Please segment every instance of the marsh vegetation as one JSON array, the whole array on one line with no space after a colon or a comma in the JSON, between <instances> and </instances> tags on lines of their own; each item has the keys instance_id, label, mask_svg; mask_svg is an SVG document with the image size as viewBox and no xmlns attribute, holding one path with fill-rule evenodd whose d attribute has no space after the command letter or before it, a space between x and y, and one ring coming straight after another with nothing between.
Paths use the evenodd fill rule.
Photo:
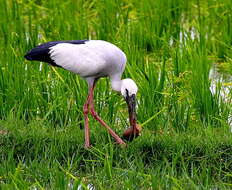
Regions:
<instances>
[{"instance_id":1,"label":"marsh vegetation","mask_svg":"<svg viewBox=\"0 0 232 190\"><path fill-rule=\"evenodd\" d=\"M0 189L76 189L81 184L85 190L88 184L93 184L96 189L227 189L232 187L232 136L230 127L231 111L230 81L214 80L214 89L212 92L212 78L209 77L211 68L216 66L220 72L230 75L232 66L232 0L190 0L186 1L176 0L93 0L70 0L66 1L56 0L0 0L0 142ZM91 140L95 147L86 151L83 146L84 139L82 107L87 95L87 84L77 76L59 68L54 68L38 62L29 62L24 59L25 52L40 43L56 40L73 40L75 39L99 39L113 42L126 53L128 61L123 77L133 78L139 87L137 112L138 122L142 125L143 131L142 136L130 143L125 150L116 145L101 126L93 120L90 121L91 129ZM102 118L120 135L128 125L127 107L122 97L110 90L110 85L108 79L100 79L95 92L96 108ZM227 86L227 98L221 97L221 91Z\"/></svg>"}]
</instances>

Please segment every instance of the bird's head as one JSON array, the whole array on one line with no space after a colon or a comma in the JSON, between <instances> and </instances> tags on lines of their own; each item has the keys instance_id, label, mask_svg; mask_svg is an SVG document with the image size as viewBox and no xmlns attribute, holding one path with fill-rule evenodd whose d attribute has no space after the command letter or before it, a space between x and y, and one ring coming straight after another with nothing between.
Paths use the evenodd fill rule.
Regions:
<instances>
[{"instance_id":1,"label":"bird's head","mask_svg":"<svg viewBox=\"0 0 232 190\"><path fill-rule=\"evenodd\" d=\"M122 80L121 89L121 94L124 96L125 100L129 97L133 95L135 96L137 94L138 88L136 84L133 80L128 78L129 79L124 79Z\"/></svg>"},{"instance_id":2,"label":"bird's head","mask_svg":"<svg viewBox=\"0 0 232 190\"><path fill-rule=\"evenodd\" d=\"M129 117L130 125L131 127L124 132L123 136L125 139L132 140L140 134L141 129L138 124L137 126L136 119L136 96L138 89L138 88L135 82L131 79L124 79L122 80L121 89L121 94L123 95L126 102L128 106Z\"/></svg>"}]
</instances>

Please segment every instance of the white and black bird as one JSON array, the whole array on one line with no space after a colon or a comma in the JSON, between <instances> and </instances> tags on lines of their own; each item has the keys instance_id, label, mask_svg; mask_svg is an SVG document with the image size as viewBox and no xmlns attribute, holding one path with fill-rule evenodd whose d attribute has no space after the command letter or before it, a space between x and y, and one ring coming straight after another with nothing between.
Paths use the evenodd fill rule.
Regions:
<instances>
[{"instance_id":1,"label":"white and black bird","mask_svg":"<svg viewBox=\"0 0 232 190\"><path fill-rule=\"evenodd\" d=\"M105 127L114 138L118 144L125 145L125 142L104 122L94 110L94 91L95 85L99 78L104 77L109 77L111 82L112 89L121 93L125 100L128 106L130 126L132 126L124 132L123 136L125 139L129 138L133 139L139 135L141 130L140 126L136 124L136 94L138 89L136 83L131 79L125 79L121 80L121 77L125 68L127 59L123 51L116 46L108 42L100 40L70 40L66 41L53 41L42 44L29 51L25 56L26 59L30 61L37 61L46 62L53 66L60 67L79 75L87 81L89 90L87 98L83 108L85 123L85 146L86 148L90 147L89 132L89 121L88 116L89 112L101 125Z\"/></svg>"}]
</instances>

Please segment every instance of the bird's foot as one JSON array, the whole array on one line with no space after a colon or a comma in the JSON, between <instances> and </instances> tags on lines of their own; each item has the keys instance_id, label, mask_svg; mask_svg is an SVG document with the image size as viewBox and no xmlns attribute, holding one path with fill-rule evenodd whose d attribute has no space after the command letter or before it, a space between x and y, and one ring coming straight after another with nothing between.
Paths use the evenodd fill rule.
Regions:
<instances>
[{"instance_id":1,"label":"bird's foot","mask_svg":"<svg viewBox=\"0 0 232 190\"><path fill-rule=\"evenodd\" d=\"M93 146L87 143L86 142L84 147L85 149L89 149Z\"/></svg>"},{"instance_id":2,"label":"bird's foot","mask_svg":"<svg viewBox=\"0 0 232 190\"><path fill-rule=\"evenodd\" d=\"M127 145L124 141L123 143L119 143L120 147L123 148L127 148Z\"/></svg>"},{"instance_id":3,"label":"bird's foot","mask_svg":"<svg viewBox=\"0 0 232 190\"><path fill-rule=\"evenodd\" d=\"M116 137L118 138L115 138L117 144L118 144L122 147L126 147L127 145L120 137Z\"/></svg>"}]
</instances>

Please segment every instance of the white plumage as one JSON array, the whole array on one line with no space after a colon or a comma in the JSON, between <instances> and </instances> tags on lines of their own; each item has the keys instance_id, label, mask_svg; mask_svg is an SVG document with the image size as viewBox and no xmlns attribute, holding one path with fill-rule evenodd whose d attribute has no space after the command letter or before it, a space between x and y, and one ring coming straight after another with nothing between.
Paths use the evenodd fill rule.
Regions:
<instances>
[{"instance_id":1,"label":"white plumage","mask_svg":"<svg viewBox=\"0 0 232 190\"><path fill-rule=\"evenodd\" d=\"M50 48L50 52L51 58L57 64L65 69L78 74L83 77L94 77L111 76L116 74L114 73L122 73L124 70L126 62L126 57L123 51L114 45L108 42L99 40L91 40L79 45L66 43L61 43L54 46Z\"/></svg>"}]
</instances>

